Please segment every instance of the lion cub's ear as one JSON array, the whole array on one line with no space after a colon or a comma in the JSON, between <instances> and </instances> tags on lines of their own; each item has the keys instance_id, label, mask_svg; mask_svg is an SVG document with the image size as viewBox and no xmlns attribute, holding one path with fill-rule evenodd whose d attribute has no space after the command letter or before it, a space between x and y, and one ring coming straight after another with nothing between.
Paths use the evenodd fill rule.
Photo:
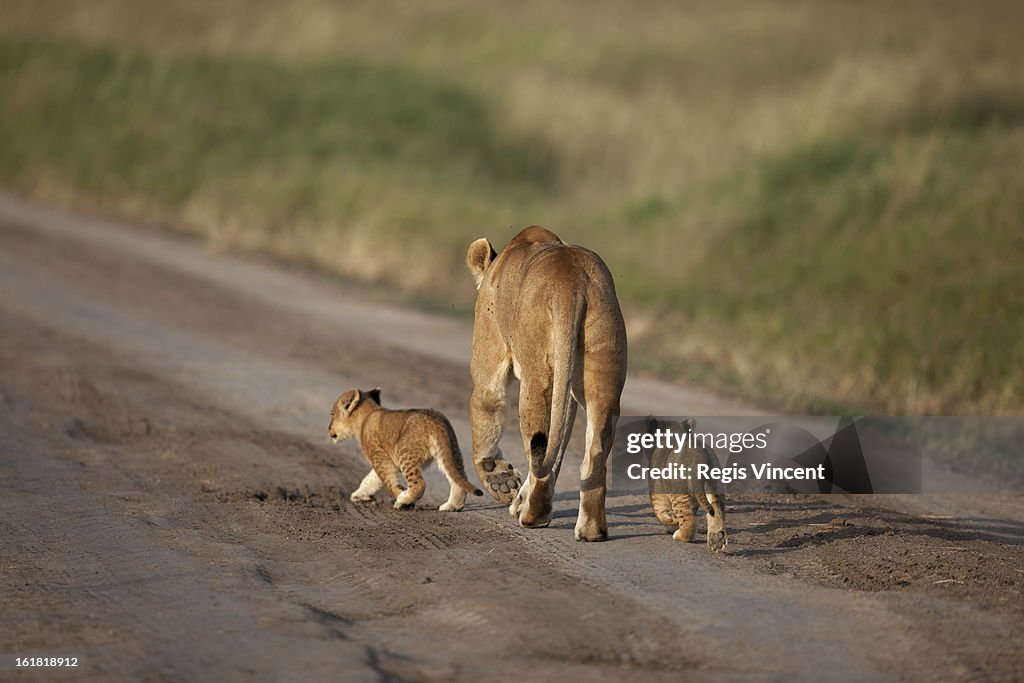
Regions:
<instances>
[{"instance_id":1,"label":"lion cub's ear","mask_svg":"<svg viewBox=\"0 0 1024 683\"><path fill-rule=\"evenodd\" d=\"M342 408L346 415L350 415L352 412L358 405L361 399L361 392L356 388L352 393L352 397L347 402L343 404Z\"/></svg>"},{"instance_id":2,"label":"lion cub's ear","mask_svg":"<svg viewBox=\"0 0 1024 683\"><path fill-rule=\"evenodd\" d=\"M367 395L375 401L379 405L381 405L380 391L381 391L379 387L377 387L367 392Z\"/></svg>"},{"instance_id":3,"label":"lion cub's ear","mask_svg":"<svg viewBox=\"0 0 1024 683\"><path fill-rule=\"evenodd\" d=\"M689 417L682 420L681 424L684 430L691 431L695 428L696 423L695 418Z\"/></svg>"},{"instance_id":4,"label":"lion cub's ear","mask_svg":"<svg viewBox=\"0 0 1024 683\"><path fill-rule=\"evenodd\" d=\"M487 270L493 261L497 254L489 242L486 238L480 238L472 243L469 248L467 254L467 264L473 275L477 289L479 289L483 278Z\"/></svg>"}]
</instances>

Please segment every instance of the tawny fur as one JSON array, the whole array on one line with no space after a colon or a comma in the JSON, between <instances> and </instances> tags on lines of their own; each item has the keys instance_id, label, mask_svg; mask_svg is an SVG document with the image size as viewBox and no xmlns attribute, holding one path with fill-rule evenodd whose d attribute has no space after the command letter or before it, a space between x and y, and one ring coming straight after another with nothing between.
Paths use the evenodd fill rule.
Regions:
<instances>
[{"instance_id":1,"label":"tawny fur","mask_svg":"<svg viewBox=\"0 0 1024 683\"><path fill-rule=\"evenodd\" d=\"M566 245L551 231L535 226L524 229L498 254L483 237L471 244L466 259L477 286L471 367L474 388L471 403L473 461L484 487L496 500L510 505L509 510L525 526L544 526L550 523L554 488L579 403L587 414L586 449L581 467L580 509L575 529L576 540L600 541L608 538L605 511L607 455L611 449L626 371L626 333L612 277L602 259L583 247ZM512 374L521 380L519 408L520 428L530 472L525 483L498 448L505 415L506 388Z\"/></svg>"},{"instance_id":2,"label":"tawny fur","mask_svg":"<svg viewBox=\"0 0 1024 683\"><path fill-rule=\"evenodd\" d=\"M670 528L678 527L672 535L675 540L691 542L695 539L695 513L697 504L705 510L707 518L707 545L713 551L722 550L728 542L725 524L725 497L718 482L692 477L686 481L690 492L670 493L656 492L655 487L666 482L650 480L649 487L651 501L654 512L659 521ZM691 473L696 473L698 464L706 464L713 468L720 467L715 451L709 447L686 447L677 454L671 449L655 449L651 452L650 467L664 467L669 461L686 466ZM653 418L648 418L646 428L649 434L660 428L669 428L680 434L692 431L696 424L695 420L689 418L679 423L659 422Z\"/></svg>"},{"instance_id":3,"label":"tawny fur","mask_svg":"<svg viewBox=\"0 0 1024 683\"><path fill-rule=\"evenodd\" d=\"M438 411L428 409L388 410L380 406L380 388L367 391L353 389L342 394L334 404L328 434L335 442L354 437L372 468L351 497L353 501L368 501L383 486L395 497L395 509L410 509L423 496L426 484L422 474L423 467L434 458L450 484L449 499L439 507L443 511L457 511L463 508L467 494L481 496L482 492L470 483L466 476L462 455L453 429L447 418ZM403 476L408 488L402 487Z\"/></svg>"}]
</instances>

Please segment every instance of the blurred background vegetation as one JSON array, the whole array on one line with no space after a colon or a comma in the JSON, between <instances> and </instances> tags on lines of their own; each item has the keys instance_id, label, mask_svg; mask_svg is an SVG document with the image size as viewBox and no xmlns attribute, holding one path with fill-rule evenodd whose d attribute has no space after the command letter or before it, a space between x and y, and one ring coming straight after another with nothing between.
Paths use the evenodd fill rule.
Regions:
<instances>
[{"instance_id":1,"label":"blurred background vegetation","mask_svg":"<svg viewBox=\"0 0 1024 683\"><path fill-rule=\"evenodd\" d=\"M5 0L0 22L0 184L32 197L196 232L220 247L264 251L401 291L428 305L466 313L474 291L462 261L469 241L486 235L498 248L523 226L539 223L602 254L612 270L627 311L633 367L791 410L948 414L1024 413L1024 3L918 1L561 2L174 0L158 3L129 0Z\"/></svg>"}]
</instances>

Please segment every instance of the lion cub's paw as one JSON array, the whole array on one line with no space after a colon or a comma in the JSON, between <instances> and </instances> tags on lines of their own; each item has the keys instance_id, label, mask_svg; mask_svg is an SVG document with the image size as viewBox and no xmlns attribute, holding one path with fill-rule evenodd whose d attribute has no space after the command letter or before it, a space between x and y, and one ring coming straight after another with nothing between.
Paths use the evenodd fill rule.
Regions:
<instances>
[{"instance_id":1,"label":"lion cub's paw","mask_svg":"<svg viewBox=\"0 0 1024 683\"><path fill-rule=\"evenodd\" d=\"M397 510L410 510L415 507L416 499L410 491L409 489L404 489L398 496L393 505L393 508Z\"/></svg>"},{"instance_id":2,"label":"lion cub's paw","mask_svg":"<svg viewBox=\"0 0 1024 683\"><path fill-rule=\"evenodd\" d=\"M515 470L511 463L504 460L497 459L483 463L484 473L483 482L486 490L499 502L507 505L513 502L522 484L521 477Z\"/></svg>"},{"instance_id":3,"label":"lion cub's paw","mask_svg":"<svg viewBox=\"0 0 1024 683\"><path fill-rule=\"evenodd\" d=\"M449 502L445 502L438 507L439 511L445 511L443 512L454 511L461 511L465 505L459 504L458 505Z\"/></svg>"},{"instance_id":4,"label":"lion cub's paw","mask_svg":"<svg viewBox=\"0 0 1024 683\"><path fill-rule=\"evenodd\" d=\"M350 499L352 502L367 503L375 501L373 495L357 492L351 493Z\"/></svg>"},{"instance_id":5,"label":"lion cub's paw","mask_svg":"<svg viewBox=\"0 0 1024 683\"><path fill-rule=\"evenodd\" d=\"M709 530L707 537L707 547L713 552L717 552L723 550L726 546L728 542L726 532L724 531L717 531L713 532Z\"/></svg>"},{"instance_id":6,"label":"lion cub's paw","mask_svg":"<svg viewBox=\"0 0 1024 683\"><path fill-rule=\"evenodd\" d=\"M688 543L694 541L694 533L692 529L688 531L685 529L679 528L672 534L672 538L677 541Z\"/></svg>"}]
</instances>

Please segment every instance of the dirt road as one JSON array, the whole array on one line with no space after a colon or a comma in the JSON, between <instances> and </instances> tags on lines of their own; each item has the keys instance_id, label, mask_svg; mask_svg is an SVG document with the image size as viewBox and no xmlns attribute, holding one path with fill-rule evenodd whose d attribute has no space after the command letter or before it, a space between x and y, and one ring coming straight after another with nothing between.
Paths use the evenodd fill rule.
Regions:
<instances>
[{"instance_id":1,"label":"dirt road","mask_svg":"<svg viewBox=\"0 0 1024 683\"><path fill-rule=\"evenodd\" d=\"M78 672L0 672L13 680L576 680L753 681L1017 680L1024 676L1024 526L1020 500L970 501L748 496L731 500L729 553L711 556L701 544L676 544L659 529L644 498L610 493L610 542L580 545L572 540L576 497L573 461L563 472L553 524L545 530L521 530L503 507L476 499L459 515L435 511L446 490L432 470L424 507L408 513L350 503L347 497L368 469L353 444L332 447L325 436L330 406L342 389L380 385L390 406L431 406L449 414L468 452L468 323L399 309L355 287L261 262L211 253L187 241L0 197L0 655L77 655ZM752 414L751 408L692 391L630 377L626 413ZM971 514L967 520L908 515L908 507ZM518 435L506 429L505 453L522 451Z\"/></svg>"}]
</instances>

